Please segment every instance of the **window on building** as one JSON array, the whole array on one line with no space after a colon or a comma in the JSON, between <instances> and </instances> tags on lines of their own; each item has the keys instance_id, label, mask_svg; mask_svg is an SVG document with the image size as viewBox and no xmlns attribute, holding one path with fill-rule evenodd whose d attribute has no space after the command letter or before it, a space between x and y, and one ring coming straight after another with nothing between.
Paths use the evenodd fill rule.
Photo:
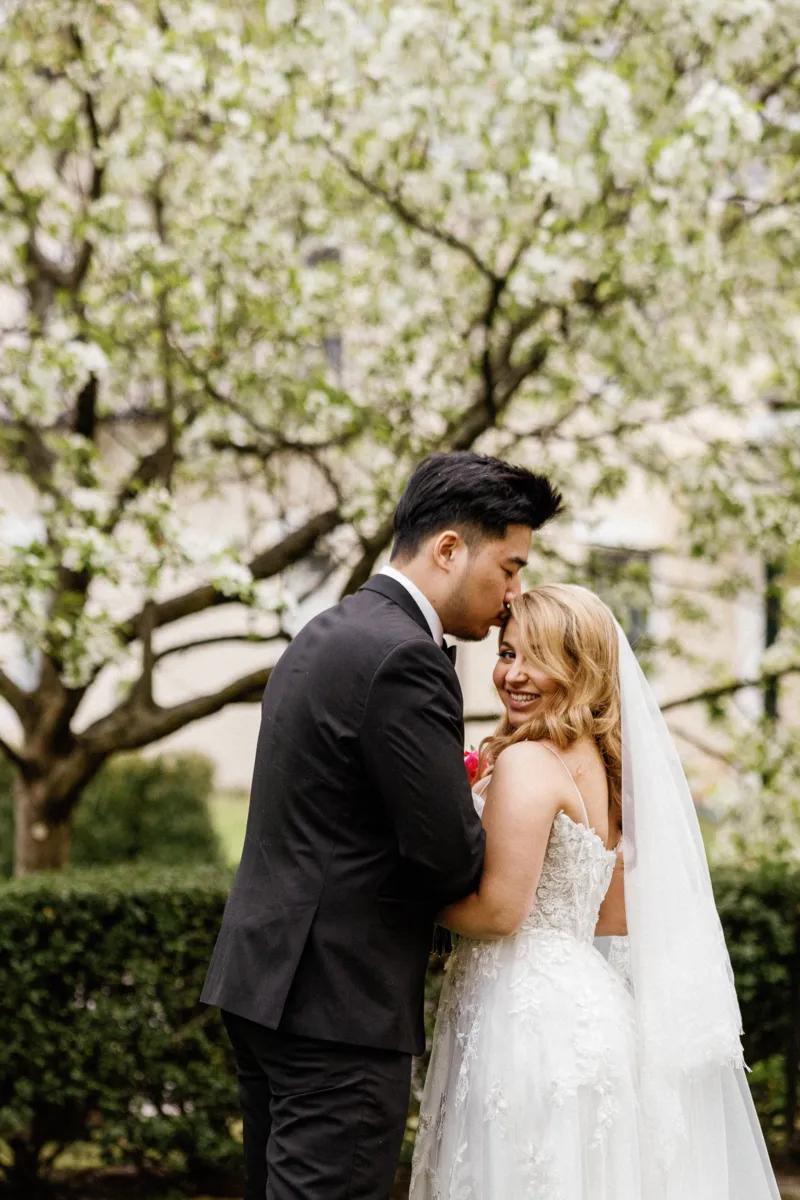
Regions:
<instances>
[{"instance_id":1,"label":"window on building","mask_svg":"<svg viewBox=\"0 0 800 1200\"><path fill-rule=\"evenodd\" d=\"M322 350L326 364L334 374L338 382L341 383L343 367L343 341L341 332L337 329L331 329L322 339ZM323 245L312 251L307 255L306 260L307 265L313 268L337 267L341 262L341 252L337 247L329 245Z\"/></svg>"},{"instance_id":2,"label":"window on building","mask_svg":"<svg viewBox=\"0 0 800 1200\"><path fill-rule=\"evenodd\" d=\"M652 645L650 620L653 608L651 558L650 552L616 547L590 547L587 559L587 583L611 608L640 659L646 656Z\"/></svg>"}]
</instances>

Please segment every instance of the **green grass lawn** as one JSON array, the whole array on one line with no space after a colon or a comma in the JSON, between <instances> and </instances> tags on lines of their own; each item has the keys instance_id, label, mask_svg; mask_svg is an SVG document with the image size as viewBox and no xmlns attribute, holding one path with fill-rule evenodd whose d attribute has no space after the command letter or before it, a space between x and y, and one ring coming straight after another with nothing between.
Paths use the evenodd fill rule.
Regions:
<instances>
[{"instance_id":1,"label":"green grass lawn","mask_svg":"<svg viewBox=\"0 0 800 1200\"><path fill-rule=\"evenodd\" d=\"M211 814L215 829L221 841L226 861L232 867L238 866L244 839L248 807L248 794L244 791L217 791L211 802Z\"/></svg>"}]
</instances>

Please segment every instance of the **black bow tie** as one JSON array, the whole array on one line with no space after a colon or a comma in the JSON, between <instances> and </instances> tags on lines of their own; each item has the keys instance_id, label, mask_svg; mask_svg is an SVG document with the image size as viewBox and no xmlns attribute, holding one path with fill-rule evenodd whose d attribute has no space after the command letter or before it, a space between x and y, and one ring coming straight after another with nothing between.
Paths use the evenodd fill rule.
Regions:
<instances>
[{"instance_id":1,"label":"black bow tie","mask_svg":"<svg viewBox=\"0 0 800 1200\"><path fill-rule=\"evenodd\" d=\"M442 644L442 648L447 655L454 667L456 666L457 652L457 646L455 645L450 646L443 642Z\"/></svg>"}]
</instances>

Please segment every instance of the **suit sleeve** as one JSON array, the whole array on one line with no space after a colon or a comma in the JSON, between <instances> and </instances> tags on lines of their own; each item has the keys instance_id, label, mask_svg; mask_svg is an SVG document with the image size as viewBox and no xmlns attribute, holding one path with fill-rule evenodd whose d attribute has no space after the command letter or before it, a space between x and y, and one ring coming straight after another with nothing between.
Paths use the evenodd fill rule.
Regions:
<instances>
[{"instance_id":1,"label":"suit sleeve","mask_svg":"<svg viewBox=\"0 0 800 1200\"><path fill-rule=\"evenodd\" d=\"M483 864L485 836L473 803L463 756L463 716L460 689L450 662L435 643L415 638L393 649L375 673L367 700L361 730L361 746L368 774L396 832L400 853L416 886L437 907L458 900L477 888Z\"/></svg>"}]
</instances>

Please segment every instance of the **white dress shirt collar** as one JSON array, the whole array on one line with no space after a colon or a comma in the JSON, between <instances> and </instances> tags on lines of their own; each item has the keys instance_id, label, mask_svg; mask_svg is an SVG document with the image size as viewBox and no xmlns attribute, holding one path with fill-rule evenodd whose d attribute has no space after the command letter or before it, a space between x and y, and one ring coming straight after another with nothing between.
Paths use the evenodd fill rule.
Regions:
<instances>
[{"instance_id":1,"label":"white dress shirt collar","mask_svg":"<svg viewBox=\"0 0 800 1200\"><path fill-rule=\"evenodd\" d=\"M421 590L406 576L387 564L381 568L379 574L386 575L401 584L411 596L422 612L429 626L432 635L437 644L442 645L444 632L440 617L431 603Z\"/></svg>"}]
</instances>

